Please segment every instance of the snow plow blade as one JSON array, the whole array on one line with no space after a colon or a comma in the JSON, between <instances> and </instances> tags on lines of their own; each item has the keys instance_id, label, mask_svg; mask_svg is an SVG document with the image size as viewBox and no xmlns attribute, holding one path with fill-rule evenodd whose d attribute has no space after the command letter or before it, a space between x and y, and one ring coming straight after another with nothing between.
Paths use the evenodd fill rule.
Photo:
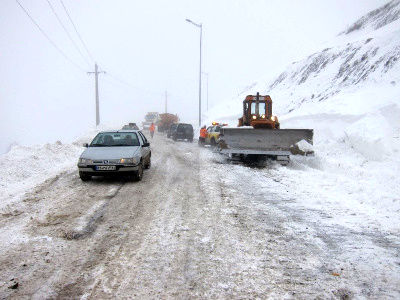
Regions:
<instances>
[{"instance_id":1,"label":"snow plow blade","mask_svg":"<svg viewBox=\"0 0 400 300\"><path fill-rule=\"evenodd\" d=\"M313 129L257 129L246 127L239 127L237 128L221 128L220 140L218 149L220 153L227 154L260 155L268 155L277 157L282 156L288 156L294 153L293 150L298 149L295 144L303 140L312 145L313 143Z\"/></svg>"}]
</instances>

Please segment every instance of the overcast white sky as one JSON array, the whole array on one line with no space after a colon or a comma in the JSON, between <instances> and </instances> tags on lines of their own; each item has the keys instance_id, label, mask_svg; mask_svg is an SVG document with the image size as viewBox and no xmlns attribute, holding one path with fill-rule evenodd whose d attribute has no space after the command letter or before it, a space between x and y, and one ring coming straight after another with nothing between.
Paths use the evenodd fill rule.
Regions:
<instances>
[{"instance_id":1,"label":"overcast white sky","mask_svg":"<svg viewBox=\"0 0 400 300\"><path fill-rule=\"evenodd\" d=\"M146 111L164 111L164 91L168 89L169 99L168 112L178 113L182 121L195 121L198 113L199 29L186 22L186 17L203 24L203 71L209 73L209 102L210 108L221 99L231 98L250 83L279 73L294 60L298 60L321 48L323 43L330 40L347 26L361 16L386 2L382 0L203 0L196 1L182 0L157 1L110 0L63 0L82 37L96 61L108 74L100 76L101 123L118 125L131 121L140 123ZM86 71L93 71L93 64L80 43L63 9L60 0L49 0L91 65L83 59L61 27L46 0L19 0L53 41L79 68L63 57L47 40L20 8L15 0L0 0L0 153L4 152L10 143L15 142L25 145L57 141L69 141L89 129L95 123L94 90L94 77L86 75ZM206 87L204 79L203 97L204 111L206 100ZM122 84L114 78L122 80L130 85Z\"/></svg>"}]
</instances>

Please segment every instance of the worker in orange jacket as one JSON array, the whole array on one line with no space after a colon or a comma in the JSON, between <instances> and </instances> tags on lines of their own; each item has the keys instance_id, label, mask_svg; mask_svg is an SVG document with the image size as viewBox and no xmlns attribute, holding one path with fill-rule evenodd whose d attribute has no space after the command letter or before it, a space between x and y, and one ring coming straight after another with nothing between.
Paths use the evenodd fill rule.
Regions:
<instances>
[{"instance_id":1,"label":"worker in orange jacket","mask_svg":"<svg viewBox=\"0 0 400 300\"><path fill-rule=\"evenodd\" d=\"M155 130L155 126L154 123L151 123L150 128L149 127L151 138L153 138Z\"/></svg>"},{"instance_id":2,"label":"worker in orange jacket","mask_svg":"<svg viewBox=\"0 0 400 300\"><path fill-rule=\"evenodd\" d=\"M208 134L207 131L205 124L200 130L199 143L199 145L203 146L205 143L205 139L206 139Z\"/></svg>"}]
</instances>

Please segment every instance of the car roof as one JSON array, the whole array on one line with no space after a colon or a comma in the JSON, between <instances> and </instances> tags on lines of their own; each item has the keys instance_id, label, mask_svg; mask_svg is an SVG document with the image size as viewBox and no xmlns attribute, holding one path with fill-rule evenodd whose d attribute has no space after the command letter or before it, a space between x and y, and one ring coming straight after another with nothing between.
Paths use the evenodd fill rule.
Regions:
<instances>
[{"instance_id":1,"label":"car roof","mask_svg":"<svg viewBox=\"0 0 400 300\"><path fill-rule=\"evenodd\" d=\"M102 131L98 133L113 133L128 132L138 132L142 130L132 129L127 129L125 130L114 130Z\"/></svg>"}]
</instances>

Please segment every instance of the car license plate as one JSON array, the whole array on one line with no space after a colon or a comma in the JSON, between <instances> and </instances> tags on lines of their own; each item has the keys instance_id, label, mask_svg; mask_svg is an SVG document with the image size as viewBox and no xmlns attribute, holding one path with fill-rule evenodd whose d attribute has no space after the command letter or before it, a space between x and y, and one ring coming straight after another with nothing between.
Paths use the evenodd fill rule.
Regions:
<instances>
[{"instance_id":1,"label":"car license plate","mask_svg":"<svg viewBox=\"0 0 400 300\"><path fill-rule=\"evenodd\" d=\"M116 170L116 166L96 166L96 170L101 171L112 171Z\"/></svg>"}]
</instances>

